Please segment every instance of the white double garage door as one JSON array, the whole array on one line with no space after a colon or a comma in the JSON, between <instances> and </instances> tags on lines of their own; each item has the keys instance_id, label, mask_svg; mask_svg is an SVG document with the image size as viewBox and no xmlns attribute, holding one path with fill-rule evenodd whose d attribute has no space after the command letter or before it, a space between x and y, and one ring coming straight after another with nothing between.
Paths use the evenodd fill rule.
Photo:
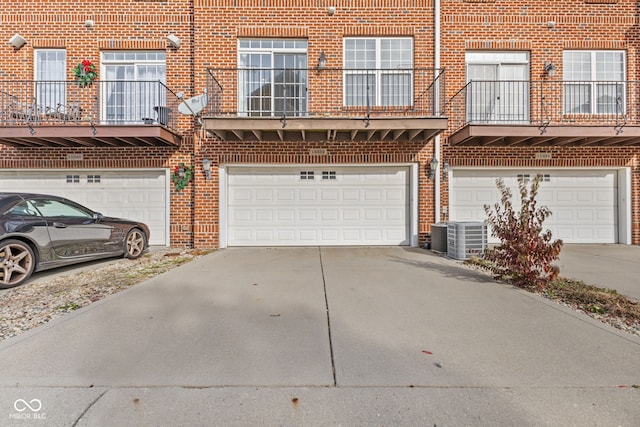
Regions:
<instances>
[{"instance_id":1,"label":"white double garage door","mask_svg":"<svg viewBox=\"0 0 640 427\"><path fill-rule=\"evenodd\" d=\"M229 166L221 170L221 246L302 246L325 245L411 245L411 206L410 187L412 166L342 166L300 165L275 167L271 166Z\"/></svg>"},{"instance_id":2,"label":"white double garage door","mask_svg":"<svg viewBox=\"0 0 640 427\"><path fill-rule=\"evenodd\" d=\"M457 221L484 221L486 217L484 205L494 206L501 198L496 186L496 180L500 177L513 193L512 202L517 209L520 205L520 199L518 183L521 178L529 182L539 173L543 175L537 200L537 206L547 206L553 214L542 225L551 230L554 238L560 238L566 243L630 243L630 174L628 169L552 169L530 170L504 169L503 170L455 169L451 172L450 199L450 219Z\"/></svg>"},{"instance_id":3,"label":"white double garage door","mask_svg":"<svg viewBox=\"0 0 640 427\"><path fill-rule=\"evenodd\" d=\"M150 245L168 245L169 195L167 173L165 169L151 170L83 170L56 170L38 171L30 170L0 171L0 191L11 192L29 192L56 195L68 198L106 216L129 219L143 222L150 227Z\"/></svg>"}]
</instances>

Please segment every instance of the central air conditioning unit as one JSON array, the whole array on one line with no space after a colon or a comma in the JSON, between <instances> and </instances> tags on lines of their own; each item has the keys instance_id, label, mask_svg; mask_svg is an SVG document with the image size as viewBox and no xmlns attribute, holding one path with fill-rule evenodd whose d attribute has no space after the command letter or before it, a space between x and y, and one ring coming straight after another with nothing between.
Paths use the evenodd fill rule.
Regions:
<instances>
[{"instance_id":1,"label":"central air conditioning unit","mask_svg":"<svg viewBox=\"0 0 640 427\"><path fill-rule=\"evenodd\" d=\"M483 222L449 222L447 226L447 256L457 260L466 260L474 256L482 256L487 246L487 224Z\"/></svg>"},{"instance_id":2,"label":"central air conditioning unit","mask_svg":"<svg viewBox=\"0 0 640 427\"><path fill-rule=\"evenodd\" d=\"M447 231L448 227L446 223L431 224L431 250L440 254L447 255Z\"/></svg>"}]
</instances>

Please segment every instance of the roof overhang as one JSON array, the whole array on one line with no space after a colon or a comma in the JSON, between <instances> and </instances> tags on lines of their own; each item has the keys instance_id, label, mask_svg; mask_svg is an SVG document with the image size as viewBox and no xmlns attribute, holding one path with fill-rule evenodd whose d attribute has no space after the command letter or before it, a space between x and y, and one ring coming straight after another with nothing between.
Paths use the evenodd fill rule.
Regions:
<instances>
[{"instance_id":1,"label":"roof overhang","mask_svg":"<svg viewBox=\"0 0 640 427\"><path fill-rule=\"evenodd\" d=\"M387 140L398 141L429 140L447 129L448 121L447 117L401 117L387 118L323 117L260 118L252 117L204 117L203 121L204 129L221 139L229 141L265 140L288 141L315 141L330 140L353 141L382 141Z\"/></svg>"},{"instance_id":2,"label":"roof overhang","mask_svg":"<svg viewBox=\"0 0 640 427\"><path fill-rule=\"evenodd\" d=\"M0 144L18 147L42 147L46 148L67 147L137 147L160 146L179 146L181 142L181 136L160 125L71 125L67 126L57 125L37 125L35 126L1 126L0 131Z\"/></svg>"},{"instance_id":3,"label":"roof overhang","mask_svg":"<svg viewBox=\"0 0 640 427\"><path fill-rule=\"evenodd\" d=\"M592 126L586 125L564 126L514 125L467 125L450 135L448 140L450 145L457 146L587 146L625 146L640 145L640 127L632 126Z\"/></svg>"}]
</instances>

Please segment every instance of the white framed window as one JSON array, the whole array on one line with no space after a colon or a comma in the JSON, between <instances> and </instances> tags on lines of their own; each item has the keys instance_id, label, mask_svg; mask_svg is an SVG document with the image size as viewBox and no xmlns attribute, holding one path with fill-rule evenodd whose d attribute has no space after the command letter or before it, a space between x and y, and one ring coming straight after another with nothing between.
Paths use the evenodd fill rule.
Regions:
<instances>
[{"instance_id":1,"label":"white framed window","mask_svg":"<svg viewBox=\"0 0 640 427\"><path fill-rule=\"evenodd\" d=\"M624 114L626 110L626 99L625 66L626 60L624 51L583 51L565 50L563 54L564 110L564 114Z\"/></svg>"},{"instance_id":2,"label":"white framed window","mask_svg":"<svg viewBox=\"0 0 640 427\"><path fill-rule=\"evenodd\" d=\"M154 120L166 126L168 119L167 114L163 114L166 106L166 92L162 84L166 84L166 53L161 51L103 51L101 65L102 71L101 82L101 120L112 123L139 123Z\"/></svg>"},{"instance_id":3,"label":"white framed window","mask_svg":"<svg viewBox=\"0 0 640 427\"><path fill-rule=\"evenodd\" d=\"M411 106L413 102L413 39L409 37L349 37L344 39L344 106Z\"/></svg>"},{"instance_id":4,"label":"white framed window","mask_svg":"<svg viewBox=\"0 0 640 427\"><path fill-rule=\"evenodd\" d=\"M57 109L59 105L64 105L66 102L66 49L37 49L34 51L35 59L34 64L36 99L36 104L39 111L44 112Z\"/></svg>"},{"instance_id":5,"label":"white framed window","mask_svg":"<svg viewBox=\"0 0 640 427\"><path fill-rule=\"evenodd\" d=\"M303 116L307 114L307 98L308 66L307 49L308 43L306 39L238 39L238 109L239 115L250 116Z\"/></svg>"},{"instance_id":6,"label":"white framed window","mask_svg":"<svg viewBox=\"0 0 640 427\"><path fill-rule=\"evenodd\" d=\"M493 51L472 51L465 54L467 86L467 121L471 123L528 123L530 117L529 104L530 91L529 74L529 53L515 51L511 52Z\"/></svg>"}]
</instances>

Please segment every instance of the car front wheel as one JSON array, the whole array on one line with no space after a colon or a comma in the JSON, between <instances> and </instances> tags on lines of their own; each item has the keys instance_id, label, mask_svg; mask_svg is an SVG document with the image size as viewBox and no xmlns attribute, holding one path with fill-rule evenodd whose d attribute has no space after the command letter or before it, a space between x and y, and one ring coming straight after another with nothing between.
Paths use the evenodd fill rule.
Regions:
<instances>
[{"instance_id":1,"label":"car front wheel","mask_svg":"<svg viewBox=\"0 0 640 427\"><path fill-rule=\"evenodd\" d=\"M0 288L5 289L20 285L31 276L35 268L35 256L31 247L27 244L18 240L7 240L0 243L0 260L1 264L0 271Z\"/></svg>"},{"instance_id":2,"label":"car front wheel","mask_svg":"<svg viewBox=\"0 0 640 427\"><path fill-rule=\"evenodd\" d=\"M125 253L124 255L126 258L133 259L139 258L143 253L146 246L146 237L144 233L139 229L133 229L129 231L125 240Z\"/></svg>"}]
</instances>

